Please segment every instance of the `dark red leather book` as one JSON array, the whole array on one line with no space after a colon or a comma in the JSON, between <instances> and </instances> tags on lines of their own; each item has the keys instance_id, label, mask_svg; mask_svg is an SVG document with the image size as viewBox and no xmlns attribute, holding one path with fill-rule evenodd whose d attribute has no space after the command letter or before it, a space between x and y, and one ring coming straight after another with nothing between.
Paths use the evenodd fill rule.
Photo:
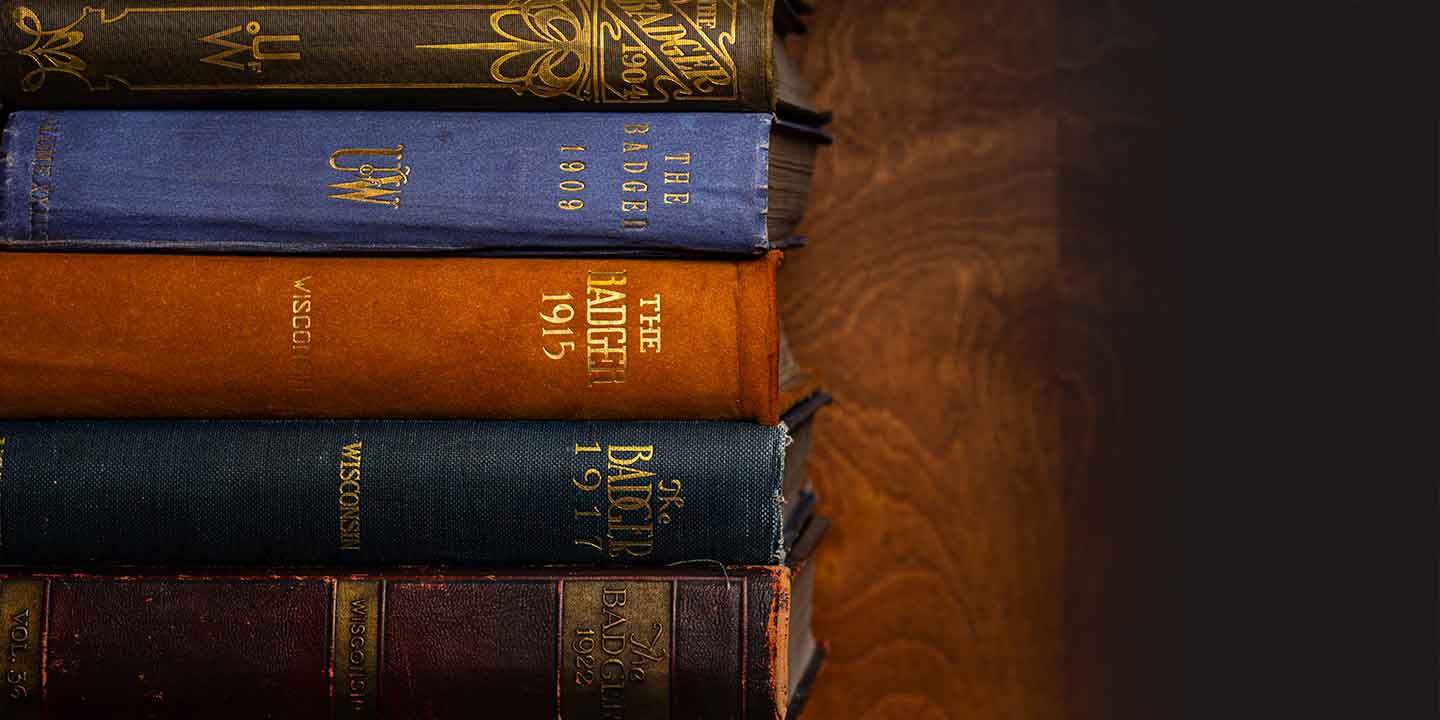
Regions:
<instances>
[{"instance_id":1,"label":"dark red leather book","mask_svg":"<svg viewBox=\"0 0 1440 720\"><path fill-rule=\"evenodd\" d=\"M1 718L536 718L575 720L715 718L785 718L791 697L803 697L822 653L809 633L810 550L825 521L817 519L818 530L803 532L791 567L673 568L664 571L542 570L490 574L407 571L354 575L222 573L198 575L102 575L44 572L0 575L0 600L6 646L0 653Z\"/></svg>"}]
</instances>

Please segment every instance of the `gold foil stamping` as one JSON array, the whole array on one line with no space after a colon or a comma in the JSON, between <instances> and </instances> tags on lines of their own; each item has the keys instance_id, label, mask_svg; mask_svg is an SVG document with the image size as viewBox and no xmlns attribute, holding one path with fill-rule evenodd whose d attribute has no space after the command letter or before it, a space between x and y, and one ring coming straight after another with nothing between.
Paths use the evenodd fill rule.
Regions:
<instances>
[{"instance_id":1,"label":"gold foil stamping","mask_svg":"<svg viewBox=\"0 0 1440 720\"><path fill-rule=\"evenodd\" d=\"M378 718L378 676L380 643L379 632L380 624L382 581L340 580L336 582L334 619L333 698L333 717L351 719Z\"/></svg>"},{"instance_id":2,"label":"gold foil stamping","mask_svg":"<svg viewBox=\"0 0 1440 720\"><path fill-rule=\"evenodd\" d=\"M45 580L29 578L14 578L0 581L0 615L4 624L4 648L0 652L0 678L4 680L0 693L0 718L38 718L42 716L42 686Z\"/></svg>"},{"instance_id":3,"label":"gold foil stamping","mask_svg":"<svg viewBox=\"0 0 1440 720\"><path fill-rule=\"evenodd\" d=\"M667 720L670 716L670 694L673 597L673 584L665 581L616 580L562 581L562 617L561 708L565 720L608 720L639 717Z\"/></svg>"}]
</instances>

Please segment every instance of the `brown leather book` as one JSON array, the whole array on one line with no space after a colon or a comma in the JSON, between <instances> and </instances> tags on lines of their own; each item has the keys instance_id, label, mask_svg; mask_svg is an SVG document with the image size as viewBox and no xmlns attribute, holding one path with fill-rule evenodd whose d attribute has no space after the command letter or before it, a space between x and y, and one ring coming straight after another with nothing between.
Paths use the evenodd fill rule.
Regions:
<instances>
[{"instance_id":1,"label":"brown leather book","mask_svg":"<svg viewBox=\"0 0 1440 720\"><path fill-rule=\"evenodd\" d=\"M178 417L511 418L742 419L775 425L782 406L775 276L780 253L751 260L484 258L255 257L57 253L0 253L0 418Z\"/></svg>"},{"instance_id":2,"label":"brown leather book","mask_svg":"<svg viewBox=\"0 0 1440 720\"><path fill-rule=\"evenodd\" d=\"M681 568L658 572L575 570L488 574L275 575L129 576L41 573L0 575L0 607L8 646L0 655L0 717L31 718L454 718L458 717L675 720L701 718L780 719L801 703L824 653L809 634L812 563L798 557L791 567L736 567L725 571ZM819 520L802 541L807 557L824 525Z\"/></svg>"}]
</instances>

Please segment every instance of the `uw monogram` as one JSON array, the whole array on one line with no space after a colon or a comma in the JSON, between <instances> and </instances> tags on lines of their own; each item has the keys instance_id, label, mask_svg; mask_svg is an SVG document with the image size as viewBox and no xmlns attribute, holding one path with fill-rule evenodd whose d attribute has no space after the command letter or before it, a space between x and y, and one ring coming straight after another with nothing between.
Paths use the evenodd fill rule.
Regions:
<instances>
[{"instance_id":1,"label":"uw monogram","mask_svg":"<svg viewBox=\"0 0 1440 720\"><path fill-rule=\"evenodd\" d=\"M405 146L399 143L393 148L348 148L337 150L330 155L329 163L332 170L347 174L348 181L329 184L330 189L349 191L328 195L334 199L399 208L401 200L401 186L409 183L411 168L402 164Z\"/></svg>"},{"instance_id":2,"label":"uw monogram","mask_svg":"<svg viewBox=\"0 0 1440 720\"><path fill-rule=\"evenodd\" d=\"M297 45L301 42L301 35L262 35L260 22L252 21L243 26L237 25L200 38L200 42L222 48L216 52L203 58L201 62L236 70L248 69L255 73L262 73L263 61L270 60L298 61L302 58ZM267 44L273 46L283 43L295 43L295 52L272 52L264 49ZM234 42L231 38L242 31L251 36L248 44ZM230 59L248 50L250 59L246 62L236 62Z\"/></svg>"}]
</instances>

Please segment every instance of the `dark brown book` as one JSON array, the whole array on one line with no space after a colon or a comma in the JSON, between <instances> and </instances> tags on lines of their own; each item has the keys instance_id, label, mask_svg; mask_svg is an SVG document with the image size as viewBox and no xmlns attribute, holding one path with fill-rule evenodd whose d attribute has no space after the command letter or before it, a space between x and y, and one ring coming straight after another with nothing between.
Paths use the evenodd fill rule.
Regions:
<instances>
[{"instance_id":1,"label":"dark brown book","mask_svg":"<svg viewBox=\"0 0 1440 720\"><path fill-rule=\"evenodd\" d=\"M413 572L347 575L295 574L111 575L37 573L0 575L0 597L7 647L0 655L0 674L8 685L0 696L0 716L7 718L446 718L475 716L588 720L607 718L784 718L793 697L802 701L822 654L808 630L813 564L808 560L825 522L817 519L803 536L790 567L672 568L662 572L551 570L489 574Z\"/></svg>"},{"instance_id":2,"label":"dark brown book","mask_svg":"<svg viewBox=\"0 0 1440 720\"><path fill-rule=\"evenodd\" d=\"M120 5L83 0L5 0L3 22L3 78L0 95L6 105L26 107L189 106L511 109L548 110L589 108L770 111L778 105L807 105L776 80L776 56L781 55L774 0L517 0L482 3L338 1L319 3L285 0L260 4L191 0L152 0ZM794 14L782 6L780 31L795 31Z\"/></svg>"}]
</instances>

